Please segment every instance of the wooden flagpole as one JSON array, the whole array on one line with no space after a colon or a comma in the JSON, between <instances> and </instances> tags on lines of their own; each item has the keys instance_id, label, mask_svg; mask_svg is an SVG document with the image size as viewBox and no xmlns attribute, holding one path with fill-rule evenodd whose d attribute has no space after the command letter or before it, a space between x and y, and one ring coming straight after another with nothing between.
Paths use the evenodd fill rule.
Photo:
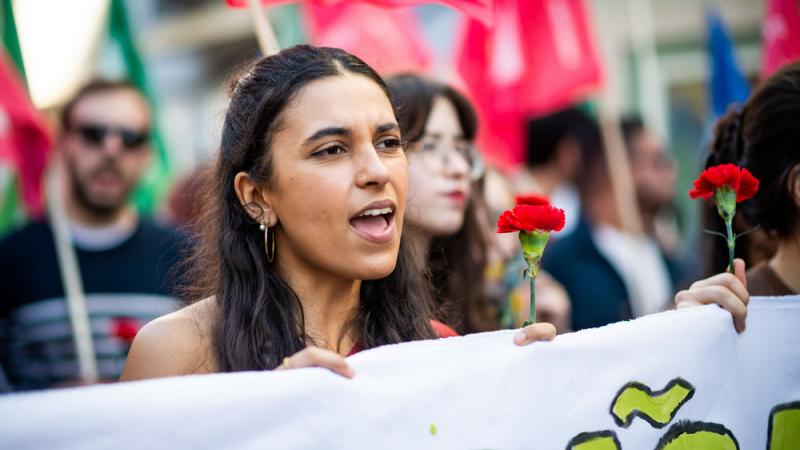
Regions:
<instances>
[{"instance_id":1,"label":"wooden flagpole","mask_svg":"<svg viewBox=\"0 0 800 450\"><path fill-rule=\"evenodd\" d=\"M608 173L622 226L625 231L633 235L641 235L644 230L632 175L632 169L620 127L619 114L607 105L601 108L599 118Z\"/></svg>"},{"instance_id":2,"label":"wooden flagpole","mask_svg":"<svg viewBox=\"0 0 800 450\"><path fill-rule=\"evenodd\" d=\"M264 13L259 0L248 0L248 6L252 17L255 30L260 49L264 56L274 55L280 51L276 36L270 23Z\"/></svg>"},{"instance_id":3,"label":"wooden flagpole","mask_svg":"<svg viewBox=\"0 0 800 450\"><path fill-rule=\"evenodd\" d=\"M644 232L644 227L635 189L630 160L620 125L620 108L612 86L609 82L599 99L598 117L606 163L606 167L618 213L622 230L634 236L641 236ZM601 19L605 16L601 15Z\"/></svg>"},{"instance_id":4,"label":"wooden flagpole","mask_svg":"<svg viewBox=\"0 0 800 450\"><path fill-rule=\"evenodd\" d=\"M58 159L56 159L47 176L46 185L48 208L66 300L80 374L82 381L89 384L96 383L99 379L90 321L87 307L85 294L77 258L70 234L68 220L64 203L63 192L62 168Z\"/></svg>"}]
</instances>

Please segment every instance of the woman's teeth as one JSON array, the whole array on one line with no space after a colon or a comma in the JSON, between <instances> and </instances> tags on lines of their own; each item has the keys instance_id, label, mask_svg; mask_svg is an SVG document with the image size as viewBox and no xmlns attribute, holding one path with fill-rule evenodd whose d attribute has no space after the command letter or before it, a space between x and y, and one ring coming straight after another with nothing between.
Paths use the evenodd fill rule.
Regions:
<instances>
[{"instance_id":1,"label":"woman's teeth","mask_svg":"<svg viewBox=\"0 0 800 450\"><path fill-rule=\"evenodd\" d=\"M376 216L380 215L389 214L392 212L392 208L388 207L380 209L377 208L373 209L366 210L357 217L368 216Z\"/></svg>"}]
</instances>

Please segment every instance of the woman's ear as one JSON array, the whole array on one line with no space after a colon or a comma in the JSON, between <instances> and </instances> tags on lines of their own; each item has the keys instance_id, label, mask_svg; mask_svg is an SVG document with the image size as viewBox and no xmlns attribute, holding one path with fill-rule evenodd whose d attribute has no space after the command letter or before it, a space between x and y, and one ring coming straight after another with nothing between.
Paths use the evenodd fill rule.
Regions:
<instances>
[{"instance_id":1,"label":"woman's ear","mask_svg":"<svg viewBox=\"0 0 800 450\"><path fill-rule=\"evenodd\" d=\"M245 172L238 172L234 179L234 188L237 196L241 204L250 218L258 223L265 224L269 223L273 225L276 224L277 220L269 198L264 188L257 183L250 175Z\"/></svg>"},{"instance_id":2,"label":"woman's ear","mask_svg":"<svg viewBox=\"0 0 800 450\"><path fill-rule=\"evenodd\" d=\"M800 164L796 164L791 170L788 179L788 188L796 207L800 208Z\"/></svg>"}]
</instances>

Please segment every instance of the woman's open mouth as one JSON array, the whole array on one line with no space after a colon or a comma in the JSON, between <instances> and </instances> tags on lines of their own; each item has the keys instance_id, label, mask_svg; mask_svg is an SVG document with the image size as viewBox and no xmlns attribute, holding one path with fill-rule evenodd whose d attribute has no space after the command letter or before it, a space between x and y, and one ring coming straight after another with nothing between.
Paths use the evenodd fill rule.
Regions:
<instances>
[{"instance_id":1,"label":"woman's open mouth","mask_svg":"<svg viewBox=\"0 0 800 450\"><path fill-rule=\"evenodd\" d=\"M393 219L395 208L391 202L385 201L373 203L350 219L350 224L357 233L366 240L376 243L386 243L391 241L394 236L394 224Z\"/></svg>"}]
</instances>

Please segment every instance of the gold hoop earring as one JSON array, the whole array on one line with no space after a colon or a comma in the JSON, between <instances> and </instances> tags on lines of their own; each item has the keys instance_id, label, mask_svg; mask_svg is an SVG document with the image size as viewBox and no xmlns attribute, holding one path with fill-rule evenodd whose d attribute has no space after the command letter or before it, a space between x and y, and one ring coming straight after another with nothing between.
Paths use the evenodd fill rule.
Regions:
<instances>
[{"instance_id":1,"label":"gold hoop earring","mask_svg":"<svg viewBox=\"0 0 800 450\"><path fill-rule=\"evenodd\" d=\"M269 217L267 223L268 224L260 224L260 230L265 232L264 240L265 244L265 251L269 262L272 263L274 258L275 250L275 240L274 231L272 234L270 231L270 227L271 221Z\"/></svg>"}]
</instances>

